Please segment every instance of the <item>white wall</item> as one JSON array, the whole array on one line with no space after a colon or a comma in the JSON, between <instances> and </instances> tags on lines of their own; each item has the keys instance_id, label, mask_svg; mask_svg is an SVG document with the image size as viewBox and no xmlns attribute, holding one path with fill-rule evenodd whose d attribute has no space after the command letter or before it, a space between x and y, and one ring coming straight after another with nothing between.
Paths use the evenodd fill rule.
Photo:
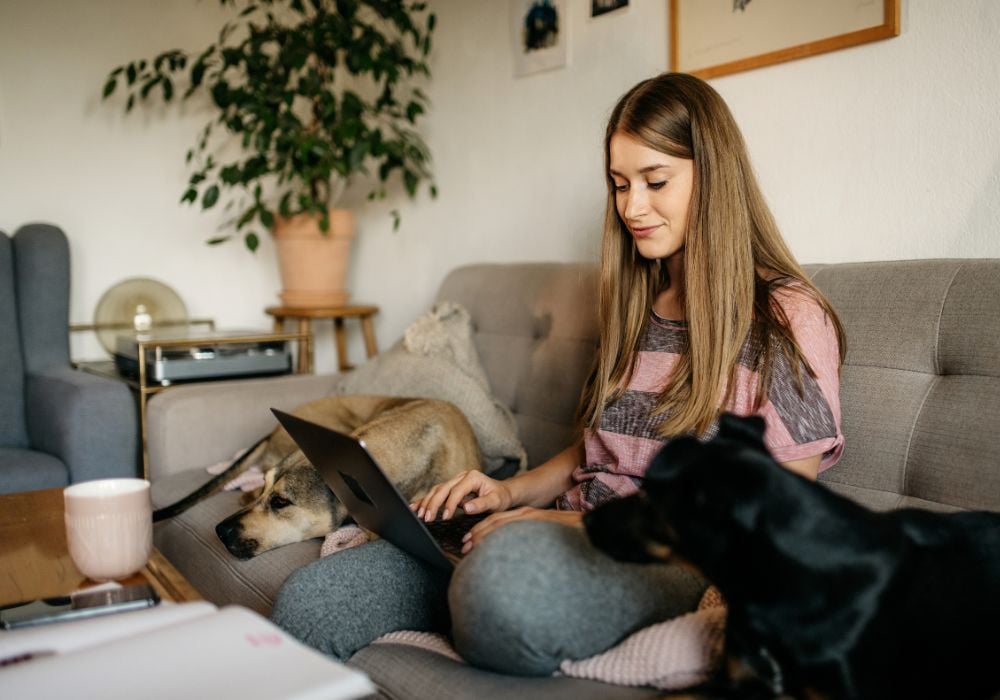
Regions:
<instances>
[{"instance_id":1,"label":"white wall","mask_svg":"<svg viewBox=\"0 0 1000 700\"><path fill-rule=\"evenodd\" d=\"M772 207L794 251L805 262L939 257L1000 257L996 222L1000 216L1000 3L995 0L903 0L903 33L890 40L713 80L738 116ZM458 264L481 260L587 260L595 257L604 197L600 145L604 120L617 97L636 81L667 68L667 0L632 0L631 7L591 20L588 0L569 0L570 66L562 69L515 79L506 0L430 0L439 17L428 92L433 104L424 129L434 157L440 197L409 202L402 194L373 206L363 200L363 186L349 192L344 202L356 207L358 232L351 283L356 299L381 305L375 329L386 348L429 303L445 272ZM47 220L62 225L70 237L73 256L72 319L88 321L103 290L127 276L156 276L178 290L194 315L214 316L225 327L268 327L262 308L275 302L279 285L269 240L254 257L237 245L209 248L202 241L215 234L222 218L177 205L187 177L182 157L209 113L196 105L124 116L99 99L104 76L114 65L171 47L200 48L213 36L224 14L213 0L0 0L0 227L9 233L26 221ZM320 371L334 367L328 329L321 330L317 360ZM400 231L393 232L388 211L396 207L404 215ZM351 340L354 360L362 355L357 332Z\"/></svg>"}]
</instances>

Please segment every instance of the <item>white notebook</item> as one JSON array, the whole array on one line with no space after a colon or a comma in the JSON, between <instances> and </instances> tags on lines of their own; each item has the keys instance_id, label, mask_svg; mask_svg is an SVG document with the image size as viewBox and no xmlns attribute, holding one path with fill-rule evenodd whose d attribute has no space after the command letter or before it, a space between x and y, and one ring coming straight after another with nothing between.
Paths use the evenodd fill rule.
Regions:
<instances>
[{"instance_id":1,"label":"white notebook","mask_svg":"<svg viewBox=\"0 0 1000 700\"><path fill-rule=\"evenodd\" d=\"M78 698L143 700L206 697L234 697L242 699L345 700L375 694L375 688L364 674L348 667L298 642L265 618L243 607L227 607L216 610L204 602L170 606L158 612L160 624L154 624L156 609L46 626L42 628L0 632L1 658L32 652L58 652L0 668L0 687L5 698ZM88 631L104 641L81 648L88 636Z\"/></svg>"}]
</instances>

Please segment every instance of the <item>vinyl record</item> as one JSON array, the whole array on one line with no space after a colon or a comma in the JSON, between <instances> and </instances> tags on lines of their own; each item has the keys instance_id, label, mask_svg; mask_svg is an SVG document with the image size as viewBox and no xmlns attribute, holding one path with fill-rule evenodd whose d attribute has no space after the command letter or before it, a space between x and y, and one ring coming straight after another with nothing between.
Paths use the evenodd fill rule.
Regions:
<instances>
[{"instance_id":1,"label":"vinyl record","mask_svg":"<svg viewBox=\"0 0 1000 700\"><path fill-rule=\"evenodd\" d=\"M115 352L117 336L121 334L133 334L140 330L151 330L162 326L173 327L187 324L188 318L186 306L178 294L170 286L151 278L136 277L124 280L114 285L103 294L96 307L94 314L94 325L98 327L96 334L101 345L110 355Z\"/></svg>"}]
</instances>

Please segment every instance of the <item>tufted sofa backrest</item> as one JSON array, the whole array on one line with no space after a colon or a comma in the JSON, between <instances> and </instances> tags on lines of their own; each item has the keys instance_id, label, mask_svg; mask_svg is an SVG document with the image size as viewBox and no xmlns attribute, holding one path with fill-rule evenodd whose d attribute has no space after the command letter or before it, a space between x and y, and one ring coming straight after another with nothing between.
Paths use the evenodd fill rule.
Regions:
<instances>
[{"instance_id":1,"label":"tufted sofa backrest","mask_svg":"<svg viewBox=\"0 0 1000 700\"><path fill-rule=\"evenodd\" d=\"M821 477L833 489L878 509L910 505L938 508L983 508L1000 510L1000 278L1000 260L927 260L807 266L809 272L840 314L848 336L848 356L842 372L841 401L846 448L840 463ZM475 342L493 390L514 412L531 465L537 465L569 444L575 437L574 418L581 387L593 361L596 344L596 269L586 264L520 263L471 265L451 271L439 290L438 299L458 301L469 309L475 328Z\"/></svg>"},{"instance_id":2,"label":"tufted sofa backrest","mask_svg":"<svg viewBox=\"0 0 1000 700\"><path fill-rule=\"evenodd\" d=\"M458 301L469 310L474 326L474 338L480 358L494 392L513 411L531 466L535 466L567 447L575 437L574 420L581 388L592 365L596 348L596 269L588 264L520 263L516 264L479 264L456 269L447 276L439 291L438 299Z\"/></svg>"},{"instance_id":3,"label":"tufted sofa backrest","mask_svg":"<svg viewBox=\"0 0 1000 700\"><path fill-rule=\"evenodd\" d=\"M840 463L823 476L832 488L878 508L908 505L1000 509L1000 299L1000 260L984 260L926 260L809 266L814 282L824 291L842 318L848 336L848 355L842 372L841 399L846 450Z\"/></svg>"}]
</instances>

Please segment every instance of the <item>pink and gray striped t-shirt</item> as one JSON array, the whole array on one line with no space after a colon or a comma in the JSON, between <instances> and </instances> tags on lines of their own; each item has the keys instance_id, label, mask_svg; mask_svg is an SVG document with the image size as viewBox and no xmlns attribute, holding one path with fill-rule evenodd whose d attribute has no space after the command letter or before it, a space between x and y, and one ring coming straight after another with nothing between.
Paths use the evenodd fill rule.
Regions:
<instances>
[{"instance_id":1,"label":"pink and gray striped t-shirt","mask_svg":"<svg viewBox=\"0 0 1000 700\"><path fill-rule=\"evenodd\" d=\"M771 293L788 318L789 327L816 377L802 370L802 395L797 391L794 371L782 353L776 353L768 398L757 411L751 410L759 377L752 369L753 350L750 338L744 344L736 375L736 389L724 410L740 415L759 414L766 422L765 443L778 462L787 462L822 454L820 472L838 462L844 447L839 400L839 348L835 329L820 305L799 287L782 287ZM574 486L556 501L559 509L589 510L606 501L634 494L641 486L648 463L666 442L656 430L666 417L650 415L657 399L688 341L686 323L662 319L653 312L642 338L632 379L622 397L605 407L598 430L588 429L584 435L585 462L573 472ZM705 437L713 435L718 427L713 426Z\"/></svg>"}]
</instances>

